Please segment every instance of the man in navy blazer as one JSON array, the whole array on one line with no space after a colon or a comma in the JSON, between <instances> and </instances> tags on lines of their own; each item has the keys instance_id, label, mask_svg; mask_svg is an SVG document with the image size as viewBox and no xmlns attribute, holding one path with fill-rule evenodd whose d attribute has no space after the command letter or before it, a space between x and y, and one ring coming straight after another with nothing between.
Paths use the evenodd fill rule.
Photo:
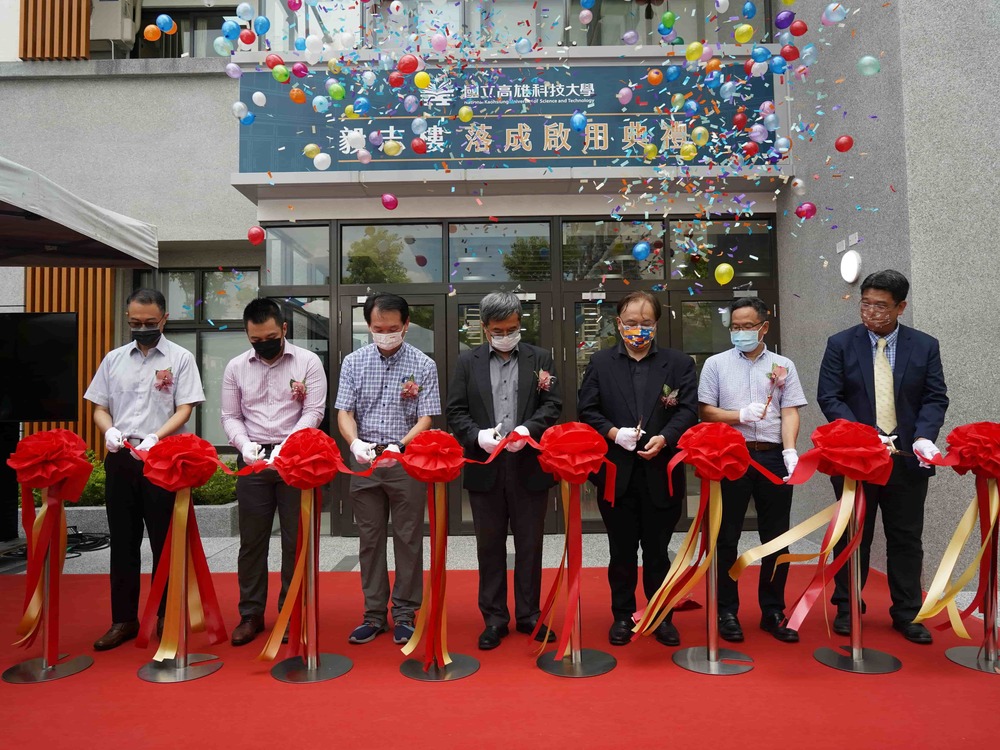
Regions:
<instances>
[{"instance_id":1,"label":"man in navy blazer","mask_svg":"<svg viewBox=\"0 0 1000 750\"><path fill-rule=\"evenodd\" d=\"M480 317L487 342L461 355L449 389L446 411L448 424L470 460L485 461L496 448L501 437L514 432L540 441L543 431L556 423L562 411L562 401L550 351L520 341L522 311L519 298L511 292L492 292L480 302ZM532 633L539 617L544 520L549 490L556 480L540 468L537 451L516 440L489 465L466 464L462 484L468 490L476 537L479 568L479 605L486 626L478 641L480 650L495 649L509 632L510 613L507 604L507 528L511 528L515 548L514 577L515 627L520 633ZM541 641L555 640L555 635L542 628L536 638Z\"/></svg>"},{"instance_id":2,"label":"man in navy blazer","mask_svg":"<svg viewBox=\"0 0 1000 750\"><path fill-rule=\"evenodd\" d=\"M905 308L910 283L898 271L888 270L870 274L862 283L860 309L862 323L830 337L820 370L817 401L829 421L840 418L875 426L893 457L893 472L885 487L864 483L867 509L861 545L862 587L867 577L877 512L881 508L887 546L887 574L892 603L890 610L894 628L915 643L930 644L932 639L926 627L912 622L922 603L921 577L923 516L929 478L935 469L919 459L940 453L935 444L949 403L937 339L897 323ZM838 574L832 601L838 609L833 628L840 635L850 635L849 576L846 565ZM878 409L876 395L877 372L885 357L891 370L891 401L895 410ZM835 489L839 497L844 482L834 479Z\"/></svg>"},{"instance_id":3,"label":"man in navy blazer","mask_svg":"<svg viewBox=\"0 0 1000 750\"><path fill-rule=\"evenodd\" d=\"M590 478L598 486L598 505L608 533L610 558L608 572L614 622L608 635L611 645L625 645L631 640L638 574L638 547L642 547L643 589L648 601L661 585L670 566L668 546L683 508L686 489L684 466L678 465L672 474L673 494L668 493L666 470L681 435L697 422L697 376L692 358L674 349L656 347L655 334L662 307L653 294L639 291L626 294L618 304L618 327L623 340L615 347L594 353L584 374L578 398L579 418L609 440L608 457L617 467L614 507L603 499L605 479L604 470ZM668 617L654 633L660 643L670 646L679 645L680 636Z\"/></svg>"}]
</instances>

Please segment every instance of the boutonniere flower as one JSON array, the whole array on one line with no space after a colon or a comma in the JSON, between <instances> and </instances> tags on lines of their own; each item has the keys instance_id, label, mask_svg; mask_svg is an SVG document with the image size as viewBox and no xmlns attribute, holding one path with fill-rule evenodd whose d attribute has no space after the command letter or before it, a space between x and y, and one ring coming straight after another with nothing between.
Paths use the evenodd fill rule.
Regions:
<instances>
[{"instance_id":1,"label":"boutonniere flower","mask_svg":"<svg viewBox=\"0 0 1000 750\"><path fill-rule=\"evenodd\" d=\"M666 408L676 407L678 404L679 389L673 389L668 385L664 385L662 388L662 394L660 398L662 405Z\"/></svg>"},{"instance_id":2,"label":"boutonniere flower","mask_svg":"<svg viewBox=\"0 0 1000 750\"><path fill-rule=\"evenodd\" d=\"M544 370L540 370L535 373L537 381L537 390L540 392L545 391L549 391L556 381L556 377L550 373Z\"/></svg>"},{"instance_id":3,"label":"boutonniere flower","mask_svg":"<svg viewBox=\"0 0 1000 750\"><path fill-rule=\"evenodd\" d=\"M290 393L292 401L304 402L307 392L307 388L304 381L297 381L293 379L290 379Z\"/></svg>"},{"instance_id":4,"label":"boutonniere flower","mask_svg":"<svg viewBox=\"0 0 1000 750\"><path fill-rule=\"evenodd\" d=\"M417 383L414 375L410 375L409 377L404 379L402 383L401 398L406 399L415 399L422 390L423 386Z\"/></svg>"},{"instance_id":5,"label":"boutonniere flower","mask_svg":"<svg viewBox=\"0 0 1000 750\"><path fill-rule=\"evenodd\" d=\"M765 414L771 402L776 388L783 388L787 379L788 371L787 367L782 366L775 363L767 376L771 383L767 400L765 406Z\"/></svg>"},{"instance_id":6,"label":"boutonniere flower","mask_svg":"<svg viewBox=\"0 0 1000 750\"><path fill-rule=\"evenodd\" d=\"M170 389L173 384L172 368L169 368L155 371L155 377L154 388L157 390L169 393Z\"/></svg>"}]
</instances>

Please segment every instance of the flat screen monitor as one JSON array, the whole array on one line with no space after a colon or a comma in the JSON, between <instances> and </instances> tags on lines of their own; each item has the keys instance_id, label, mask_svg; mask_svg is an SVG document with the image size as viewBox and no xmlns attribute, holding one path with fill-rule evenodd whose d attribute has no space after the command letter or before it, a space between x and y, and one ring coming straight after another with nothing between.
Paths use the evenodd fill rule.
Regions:
<instances>
[{"instance_id":1,"label":"flat screen monitor","mask_svg":"<svg viewBox=\"0 0 1000 750\"><path fill-rule=\"evenodd\" d=\"M0 422L50 421L76 421L78 417L79 391L77 375L78 353L77 313L0 313Z\"/></svg>"}]
</instances>

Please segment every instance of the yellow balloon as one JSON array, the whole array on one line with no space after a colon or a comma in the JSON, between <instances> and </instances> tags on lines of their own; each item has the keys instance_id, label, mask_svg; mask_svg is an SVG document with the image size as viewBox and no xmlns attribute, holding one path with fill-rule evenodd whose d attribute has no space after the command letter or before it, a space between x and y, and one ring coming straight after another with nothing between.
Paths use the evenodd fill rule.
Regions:
<instances>
[{"instance_id":1,"label":"yellow balloon","mask_svg":"<svg viewBox=\"0 0 1000 750\"><path fill-rule=\"evenodd\" d=\"M385 141L383 145L383 152L391 157L396 156L402 151L402 144L397 141L393 141Z\"/></svg>"},{"instance_id":2,"label":"yellow balloon","mask_svg":"<svg viewBox=\"0 0 1000 750\"><path fill-rule=\"evenodd\" d=\"M699 126L694 128L691 134L692 140L697 146L703 146L707 144L709 139L709 132L704 126Z\"/></svg>"},{"instance_id":3,"label":"yellow balloon","mask_svg":"<svg viewBox=\"0 0 1000 750\"><path fill-rule=\"evenodd\" d=\"M688 142L682 145L679 152L682 159L686 161L690 161L697 157L697 148L694 143Z\"/></svg>"},{"instance_id":4,"label":"yellow balloon","mask_svg":"<svg viewBox=\"0 0 1000 750\"><path fill-rule=\"evenodd\" d=\"M466 123L470 122L473 118L474 114L472 108L468 106L462 106L459 110L458 115L458 119L462 122Z\"/></svg>"},{"instance_id":5,"label":"yellow balloon","mask_svg":"<svg viewBox=\"0 0 1000 750\"><path fill-rule=\"evenodd\" d=\"M643 153L645 160L651 161L657 158L659 152L656 144L649 143L644 146Z\"/></svg>"},{"instance_id":6,"label":"yellow balloon","mask_svg":"<svg viewBox=\"0 0 1000 750\"><path fill-rule=\"evenodd\" d=\"M685 100L684 94L676 93L671 96L671 108L674 110L679 110L683 107Z\"/></svg>"},{"instance_id":7,"label":"yellow balloon","mask_svg":"<svg viewBox=\"0 0 1000 750\"><path fill-rule=\"evenodd\" d=\"M430 84L431 80L429 74L425 71L418 71L414 77L414 85L420 89L426 89Z\"/></svg>"},{"instance_id":8,"label":"yellow balloon","mask_svg":"<svg viewBox=\"0 0 1000 750\"><path fill-rule=\"evenodd\" d=\"M752 38L754 34L754 28L749 24L742 24L737 26L734 31L735 39L738 43L743 44L749 42Z\"/></svg>"},{"instance_id":9,"label":"yellow balloon","mask_svg":"<svg viewBox=\"0 0 1000 750\"><path fill-rule=\"evenodd\" d=\"M331 74L337 74L341 73L342 69L340 65L338 60L330 60L327 65L328 69Z\"/></svg>"},{"instance_id":10,"label":"yellow balloon","mask_svg":"<svg viewBox=\"0 0 1000 750\"><path fill-rule=\"evenodd\" d=\"M345 108L345 116L350 119L354 119L360 117L354 111L353 105L347 105Z\"/></svg>"},{"instance_id":11,"label":"yellow balloon","mask_svg":"<svg viewBox=\"0 0 1000 750\"><path fill-rule=\"evenodd\" d=\"M783 0L783 2L785 5L789 5L789 6L794 4L795 0Z\"/></svg>"},{"instance_id":12,"label":"yellow balloon","mask_svg":"<svg viewBox=\"0 0 1000 750\"><path fill-rule=\"evenodd\" d=\"M701 42L695 41L690 43L687 47L685 55L687 60L694 61L699 60L705 50Z\"/></svg>"},{"instance_id":13,"label":"yellow balloon","mask_svg":"<svg viewBox=\"0 0 1000 750\"><path fill-rule=\"evenodd\" d=\"M715 269L714 274L716 281L721 285L727 285L734 277L735 273L733 267L727 263L721 263Z\"/></svg>"},{"instance_id":14,"label":"yellow balloon","mask_svg":"<svg viewBox=\"0 0 1000 750\"><path fill-rule=\"evenodd\" d=\"M311 143L306 145L303 149L303 155L311 159L317 156L321 151L320 146L313 143Z\"/></svg>"}]
</instances>

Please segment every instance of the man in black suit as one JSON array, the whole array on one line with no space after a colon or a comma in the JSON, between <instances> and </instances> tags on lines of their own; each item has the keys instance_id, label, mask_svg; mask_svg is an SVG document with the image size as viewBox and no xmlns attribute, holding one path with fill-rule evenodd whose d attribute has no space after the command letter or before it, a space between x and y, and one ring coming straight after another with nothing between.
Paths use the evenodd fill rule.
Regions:
<instances>
[{"instance_id":1,"label":"man in black suit","mask_svg":"<svg viewBox=\"0 0 1000 750\"><path fill-rule=\"evenodd\" d=\"M637 550L641 544L643 557L643 587L647 600L659 589L669 568L668 545L681 514L686 493L684 466L677 466L673 474L673 494L668 494L666 468L682 434L697 422L697 380L693 359L677 350L656 347L656 327L662 310L659 300L651 293L638 291L627 294L617 305L617 324L623 341L613 348L593 354L580 387L578 407L581 421L592 426L609 441L608 457L617 467L614 506L603 500L604 470L591 478L598 487L599 507L608 532L610 552L609 574L614 622L608 635L611 645L625 645L630 641L636 602L635 592L638 576ZM668 617L655 632L657 640L667 646L680 645L679 633Z\"/></svg>"},{"instance_id":2,"label":"man in black suit","mask_svg":"<svg viewBox=\"0 0 1000 750\"><path fill-rule=\"evenodd\" d=\"M522 307L515 293L493 291L480 302L480 316L486 343L461 354L449 391L446 412L449 427L463 446L466 458L483 461L496 449L502 437L512 432L539 440L543 432L558 421L563 406L549 351L520 341ZM478 641L480 650L495 649L509 632L510 613L507 605L506 538L509 523L515 545L514 590L516 630L531 634L539 618L543 531L549 489L556 483L553 477L541 470L536 449L523 450L528 443L515 441L489 465L466 464L463 486L468 490L476 537L480 577L479 604L486 626ZM537 636L538 641L555 640L554 635L543 628Z\"/></svg>"},{"instance_id":3,"label":"man in black suit","mask_svg":"<svg viewBox=\"0 0 1000 750\"><path fill-rule=\"evenodd\" d=\"M897 323L907 304L908 280L897 271L887 270L869 275L861 284L860 324L830 337L820 371L817 402L830 422L839 418L875 426L893 457L893 471L885 487L864 483L867 508L861 545L862 587L867 577L876 516L880 507L887 544L887 574L892 603L890 610L894 628L914 643L931 644L931 633L921 624L912 622L921 605L922 530L925 498L933 468L919 459L940 453L935 444L949 403L937 339ZM838 573L832 601L838 609L833 628L840 635L850 635L849 577L846 566ZM833 479L838 497L842 490L843 480ZM897 452L899 446L908 452Z\"/></svg>"}]
</instances>

